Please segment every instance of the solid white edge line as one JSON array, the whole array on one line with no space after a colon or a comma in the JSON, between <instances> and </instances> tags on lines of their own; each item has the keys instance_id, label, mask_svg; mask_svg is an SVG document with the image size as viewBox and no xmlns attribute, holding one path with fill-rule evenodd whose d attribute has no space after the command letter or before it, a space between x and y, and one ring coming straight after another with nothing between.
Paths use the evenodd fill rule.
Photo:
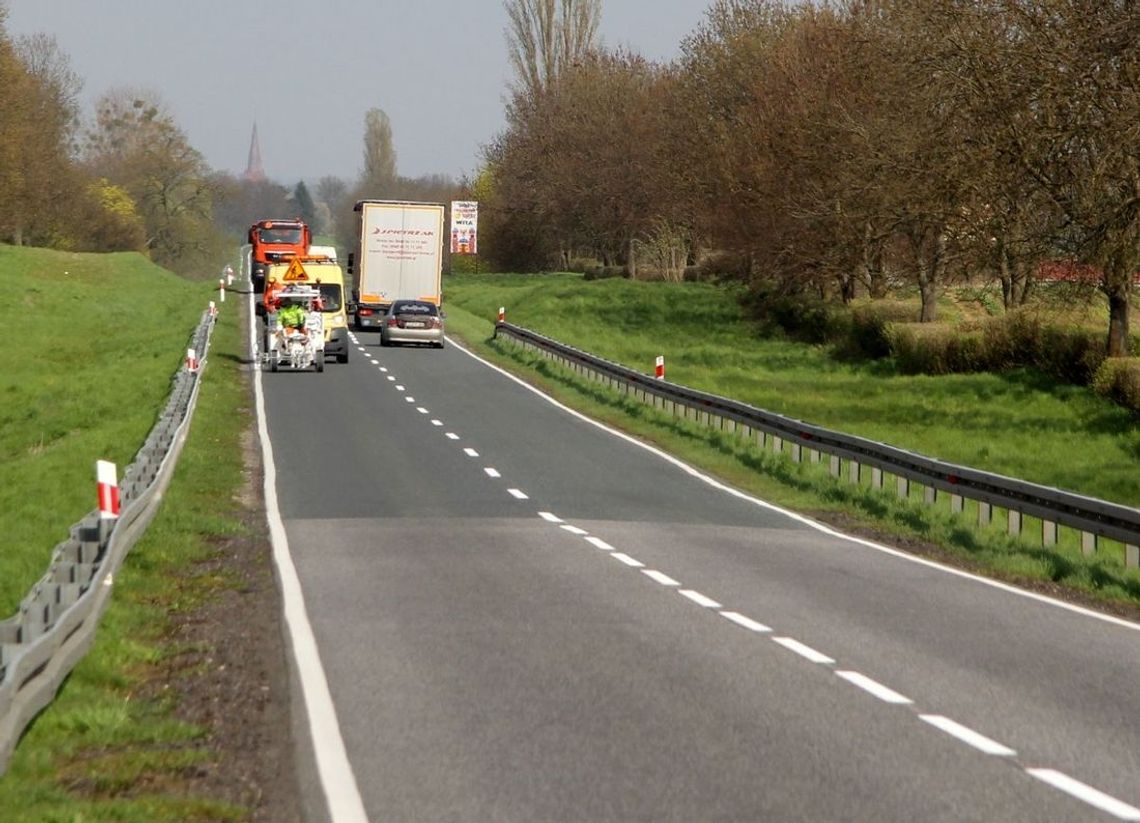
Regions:
<instances>
[{"instance_id":1,"label":"solid white edge line","mask_svg":"<svg viewBox=\"0 0 1140 823\"><path fill-rule=\"evenodd\" d=\"M1039 780L1052 786L1057 789L1122 820L1140 821L1140 809L1130 805L1092 787L1053 769L1035 768L1027 768L1027 773Z\"/></svg>"},{"instance_id":2,"label":"solid white edge line","mask_svg":"<svg viewBox=\"0 0 1140 823\"><path fill-rule=\"evenodd\" d=\"M773 637L772 640L782 646L814 663L823 664L834 664L835 660L820 652L790 637Z\"/></svg>"},{"instance_id":3,"label":"solid white edge line","mask_svg":"<svg viewBox=\"0 0 1140 823\"><path fill-rule=\"evenodd\" d=\"M508 488L508 493L517 499L521 500L525 500L529 499L527 495L522 491L518 489L514 488Z\"/></svg>"},{"instance_id":4,"label":"solid white edge line","mask_svg":"<svg viewBox=\"0 0 1140 823\"><path fill-rule=\"evenodd\" d=\"M723 483L661 450L574 410L513 374L469 350L451 338L447 338L453 347L569 414L637 447L652 453L712 487L771 511L779 513L820 532L901 559L1012 594L1131 630L1140 631L1140 624L1078 606L923 558L880 544L838 531L797 513L747 494Z\"/></svg>"},{"instance_id":5,"label":"solid white edge line","mask_svg":"<svg viewBox=\"0 0 1140 823\"><path fill-rule=\"evenodd\" d=\"M279 577L285 619L300 682L317 769L331 819L335 823L367 823L368 819L340 730L335 708L313 630L308 618L300 583L289 549L287 537L278 507L276 491L276 472L266 419L261 370L255 366L254 385L259 437L262 445L265 505L273 556ZM250 317L252 336L257 317Z\"/></svg>"},{"instance_id":6,"label":"solid white edge line","mask_svg":"<svg viewBox=\"0 0 1140 823\"><path fill-rule=\"evenodd\" d=\"M984 753L996 756L1009 757L1016 756L1016 751L949 718L940 715L922 714L919 719Z\"/></svg>"},{"instance_id":7,"label":"solid white edge line","mask_svg":"<svg viewBox=\"0 0 1140 823\"><path fill-rule=\"evenodd\" d=\"M723 608L721 604L697 591L689 589L685 589L678 591L682 596L705 608L718 609Z\"/></svg>"},{"instance_id":8,"label":"solid white edge line","mask_svg":"<svg viewBox=\"0 0 1140 823\"><path fill-rule=\"evenodd\" d=\"M834 672L839 677L884 702L896 705L910 705L914 703L911 699L864 675L855 671L843 670Z\"/></svg>"},{"instance_id":9,"label":"solid white edge line","mask_svg":"<svg viewBox=\"0 0 1140 823\"><path fill-rule=\"evenodd\" d=\"M616 552L610 555L610 556L618 560L628 566L636 568L642 568L644 564L632 557L624 553Z\"/></svg>"},{"instance_id":10,"label":"solid white edge line","mask_svg":"<svg viewBox=\"0 0 1140 823\"><path fill-rule=\"evenodd\" d=\"M559 524L564 522L563 520L552 513L543 511L538 512L538 516L544 520L551 523Z\"/></svg>"},{"instance_id":11,"label":"solid white edge line","mask_svg":"<svg viewBox=\"0 0 1140 823\"><path fill-rule=\"evenodd\" d=\"M597 548L606 551L614 551L614 547L600 538L593 536L585 537L586 541Z\"/></svg>"},{"instance_id":12,"label":"solid white edge line","mask_svg":"<svg viewBox=\"0 0 1140 823\"><path fill-rule=\"evenodd\" d=\"M755 632L762 633L772 632L771 628L765 625L734 611L721 611L721 615L732 622L744 628Z\"/></svg>"},{"instance_id":13,"label":"solid white edge line","mask_svg":"<svg viewBox=\"0 0 1140 823\"><path fill-rule=\"evenodd\" d=\"M673 587L680 585L679 581L674 579L662 572L655 570L647 569L643 569L642 573L656 582L664 586Z\"/></svg>"}]
</instances>

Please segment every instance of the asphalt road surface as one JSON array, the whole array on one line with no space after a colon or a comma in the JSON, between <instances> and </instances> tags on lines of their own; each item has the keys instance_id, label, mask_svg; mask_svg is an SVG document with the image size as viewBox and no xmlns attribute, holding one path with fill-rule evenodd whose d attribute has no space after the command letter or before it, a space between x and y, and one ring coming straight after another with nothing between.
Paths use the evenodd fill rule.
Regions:
<instances>
[{"instance_id":1,"label":"asphalt road surface","mask_svg":"<svg viewBox=\"0 0 1140 823\"><path fill-rule=\"evenodd\" d=\"M329 363L323 374L282 372L261 375L279 513L322 669L306 657L296 664L310 682L325 683L334 713L313 721L315 751L343 745L344 763L326 758L309 803L325 817L382 821L1041 821L1140 819L1140 627L1049 602L835 534L712 482L680 464L574 415L449 343L445 350L379 347L377 334L357 333L349 364Z\"/></svg>"}]
</instances>

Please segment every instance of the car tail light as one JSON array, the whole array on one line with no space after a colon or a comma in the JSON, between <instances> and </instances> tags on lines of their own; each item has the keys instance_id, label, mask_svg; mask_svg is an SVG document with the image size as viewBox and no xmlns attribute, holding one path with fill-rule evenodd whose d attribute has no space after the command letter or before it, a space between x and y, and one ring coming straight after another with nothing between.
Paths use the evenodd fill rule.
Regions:
<instances>
[{"instance_id":1,"label":"car tail light","mask_svg":"<svg viewBox=\"0 0 1140 823\"><path fill-rule=\"evenodd\" d=\"M442 326L440 318L436 317L429 318L428 327L431 328L441 328Z\"/></svg>"},{"instance_id":2,"label":"car tail light","mask_svg":"<svg viewBox=\"0 0 1140 823\"><path fill-rule=\"evenodd\" d=\"M363 308L358 309L358 314L361 316L371 316L373 313L373 309Z\"/></svg>"},{"instance_id":3,"label":"car tail light","mask_svg":"<svg viewBox=\"0 0 1140 823\"><path fill-rule=\"evenodd\" d=\"M387 319L387 326L391 328L398 327L399 323L396 317L391 317Z\"/></svg>"}]
</instances>

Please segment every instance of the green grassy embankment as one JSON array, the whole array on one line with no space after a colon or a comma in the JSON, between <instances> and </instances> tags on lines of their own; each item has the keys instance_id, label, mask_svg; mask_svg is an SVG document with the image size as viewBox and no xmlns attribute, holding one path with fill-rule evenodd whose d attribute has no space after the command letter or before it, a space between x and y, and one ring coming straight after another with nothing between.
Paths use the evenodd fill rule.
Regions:
<instances>
[{"instance_id":1,"label":"green grassy embankment","mask_svg":"<svg viewBox=\"0 0 1140 823\"><path fill-rule=\"evenodd\" d=\"M218 542L242 529L236 494L242 477L241 433L248 425L248 397L240 382L240 338L236 311L221 312L193 426L162 508L115 578L115 589L91 650L70 675L53 704L38 717L19 744L0 783L0 817L7 821L108 820L133 822L247 819L248 811L214 798L197 796L185 786L214 758L203 729L176 717L179 662L195 654L174 640L172 626L233 582L202 565L218 554ZM52 548L95 503L94 460L112 458L122 471L141 445L168 397L171 378L183 361L188 340L213 294L208 286L187 282L133 254L85 255L0 247L0 283L17 301L15 344L0 350L2 477L0 507L0 582L7 616L32 583L46 571Z\"/></svg>"},{"instance_id":2,"label":"green grassy embankment","mask_svg":"<svg viewBox=\"0 0 1140 823\"><path fill-rule=\"evenodd\" d=\"M1140 480L1135 470L1140 452L1140 426L1128 413L1082 388L1057 384L1035 373L910 376L898 374L889 362L853 363L833 360L825 349L784 340L762 339L742 315L734 290L698 283L673 284L610 280L585 281L580 275L451 275L444 283L449 330L493 358L531 376L563 400L649 440L764 498L822 517L937 546L954 562L1007 579L1053 583L1105 600L1140 604L1140 571L1124 568L1121 546L1107 541L1093 558L1081 555L1076 534L1064 529L1060 546L1041 547L1037 522L1027 517L1022 538L1009 538L1000 527L1003 513L996 513L993 527L977 528L970 503L965 517L950 516L947 503L928 508L914 489L911 500L899 500L893 486L881 492L831 479L824 467L793 463L728 434L673 419L507 344L489 341L498 307L505 306L508 321L649 374L657 355L665 355L667 379L836 430L903 447L939 459L1135 506L1140 502Z\"/></svg>"}]
</instances>

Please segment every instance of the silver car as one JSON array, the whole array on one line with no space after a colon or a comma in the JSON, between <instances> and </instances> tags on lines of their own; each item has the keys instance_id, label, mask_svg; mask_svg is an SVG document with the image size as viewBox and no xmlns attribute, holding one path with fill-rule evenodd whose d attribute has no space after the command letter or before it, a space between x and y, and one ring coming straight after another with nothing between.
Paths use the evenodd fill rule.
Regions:
<instances>
[{"instance_id":1,"label":"silver car","mask_svg":"<svg viewBox=\"0 0 1140 823\"><path fill-rule=\"evenodd\" d=\"M438 348L444 348L444 333L443 314L435 304L427 301L413 300L396 300L389 307L382 319L381 328L381 346L390 346L397 343L426 343Z\"/></svg>"}]
</instances>

